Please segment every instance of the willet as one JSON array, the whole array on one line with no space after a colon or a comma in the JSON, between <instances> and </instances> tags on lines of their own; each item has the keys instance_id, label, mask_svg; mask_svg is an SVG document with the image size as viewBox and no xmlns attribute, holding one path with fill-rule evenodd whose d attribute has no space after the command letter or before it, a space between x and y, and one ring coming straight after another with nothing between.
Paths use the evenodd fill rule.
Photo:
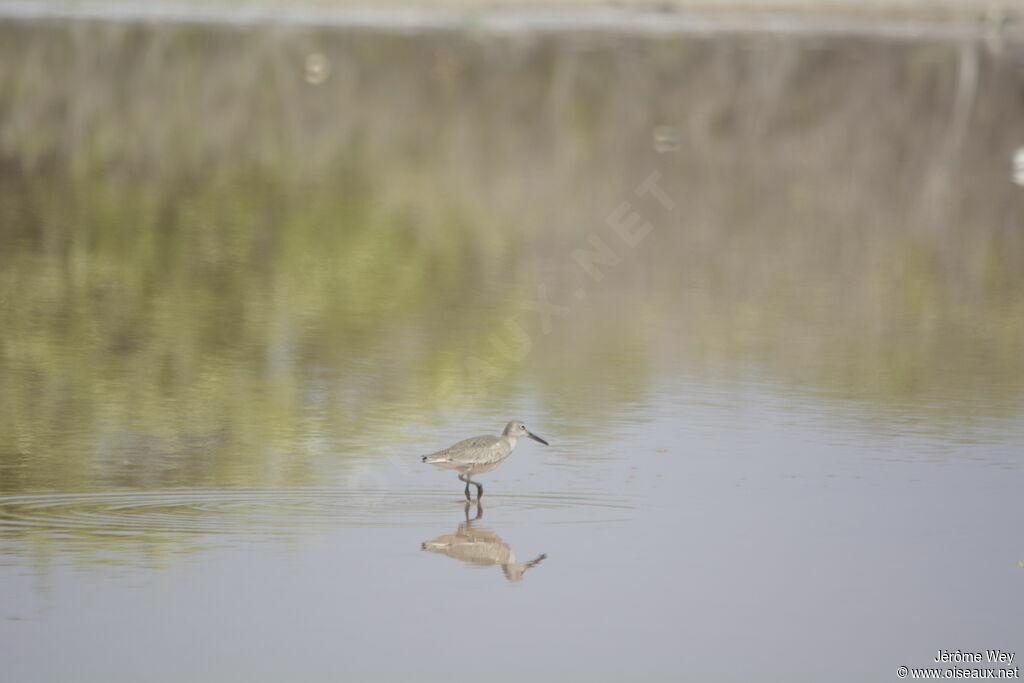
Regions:
<instances>
[{"instance_id":1,"label":"willet","mask_svg":"<svg viewBox=\"0 0 1024 683\"><path fill-rule=\"evenodd\" d=\"M482 496L483 488L480 483L470 479L472 475L488 472L498 467L512 452L516 445L518 438L525 436L548 446L548 442L529 431L523 422L511 421L506 426L501 436L478 436L461 441L445 449L432 454L422 456L422 462L434 465L441 469L454 469L459 472L458 479L466 483L465 494L467 500L471 500L469 488L470 484L476 486L478 491L477 500Z\"/></svg>"}]
</instances>

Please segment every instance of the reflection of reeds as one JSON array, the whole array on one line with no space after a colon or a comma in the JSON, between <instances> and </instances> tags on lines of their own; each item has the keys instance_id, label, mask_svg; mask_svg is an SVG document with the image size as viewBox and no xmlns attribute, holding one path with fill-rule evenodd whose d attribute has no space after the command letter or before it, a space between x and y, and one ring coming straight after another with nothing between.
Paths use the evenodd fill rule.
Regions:
<instances>
[{"instance_id":1,"label":"reflection of reeds","mask_svg":"<svg viewBox=\"0 0 1024 683\"><path fill-rule=\"evenodd\" d=\"M283 28L242 30L195 27L0 23L0 126L0 385L0 487L38 486L102 476L103 459L119 449L136 458L135 434L167 453L195 452L187 438L206 442L223 457L176 460L171 472L154 463L126 482L300 484L313 476L306 459L288 461L270 477L252 458L301 441L311 409L345 412L345 431L385 404L416 414L465 392L468 348L500 383L517 375L521 360L488 342L503 310L516 310L544 282L552 299L568 305L576 288L587 286L601 309L576 304L549 338L535 332L529 359L554 397L567 386L586 396L553 408L599 415L640 392L662 357L680 358L691 368L744 361L787 381L885 403L944 395L979 402L985 411L1000 410L1019 397L1024 359L1024 252L1020 190L1009 183L1009 157L1024 137L1018 54L989 55L981 46L767 37L686 38L399 36ZM569 257L651 170L659 171L677 206L670 212L648 211L656 229L596 286ZM609 375L614 392L579 391L584 377L602 378L607 357L630 368ZM56 470L32 457L42 451L76 453ZM956 402L937 401L940 414Z\"/></svg>"}]
</instances>

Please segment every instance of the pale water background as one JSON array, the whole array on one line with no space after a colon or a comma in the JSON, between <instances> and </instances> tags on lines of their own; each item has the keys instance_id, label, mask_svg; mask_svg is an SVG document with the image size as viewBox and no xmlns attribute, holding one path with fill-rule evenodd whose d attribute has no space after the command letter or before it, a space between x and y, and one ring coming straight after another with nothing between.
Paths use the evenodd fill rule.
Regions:
<instances>
[{"instance_id":1,"label":"pale water background","mask_svg":"<svg viewBox=\"0 0 1024 683\"><path fill-rule=\"evenodd\" d=\"M2 681L560 680L895 681L897 666L928 666L938 649L1022 651L1024 595L1024 189L1013 183L1013 157L1024 142L1024 47L994 34L854 36L762 32L492 31L473 24L424 31L10 19L0 23L0 673ZM516 418L552 443L523 442L501 469L484 477L483 511L465 509L456 476L421 465L417 456ZM624 239L608 224L632 221Z\"/></svg>"}]
</instances>

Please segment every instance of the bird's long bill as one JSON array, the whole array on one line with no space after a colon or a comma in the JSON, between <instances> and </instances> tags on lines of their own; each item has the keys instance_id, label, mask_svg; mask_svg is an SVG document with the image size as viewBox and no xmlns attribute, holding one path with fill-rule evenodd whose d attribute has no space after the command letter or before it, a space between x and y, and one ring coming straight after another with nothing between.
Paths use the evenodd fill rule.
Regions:
<instances>
[{"instance_id":1,"label":"bird's long bill","mask_svg":"<svg viewBox=\"0 0 1024 683\"><path fill-rule=\"evenodd\" d=\"M536 441L545 445L550 445L547 441L536 435L531 432L527 431L528 437Z\"/></svg>"}]
</instances>

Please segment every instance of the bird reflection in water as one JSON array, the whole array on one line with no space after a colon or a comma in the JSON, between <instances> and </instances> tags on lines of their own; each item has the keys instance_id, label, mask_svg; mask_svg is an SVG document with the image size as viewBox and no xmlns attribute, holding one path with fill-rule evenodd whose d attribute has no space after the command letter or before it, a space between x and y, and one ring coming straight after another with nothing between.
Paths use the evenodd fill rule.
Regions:
<instances>
[{"instance_id":1,"label":"bird reflection in water","mask_svg":"<svg viewBox=\"0 0 1024 683\"><path fill-rule=\"evenodd\" d=\"M533 560L524 564L518 563L512 550L496 533L489 529L473 526L483 515L483 507L477 500L475 517L470 520L469 513L474 504L467 501L465 505L465 521L459 525L455 533L442 535L433 540L420 544L423 550L441 554L469 563L480 566L499 565L509 581L520 581L527 570L535 566L547 557L543 553Z\"/></svg>"}]
</instances>

